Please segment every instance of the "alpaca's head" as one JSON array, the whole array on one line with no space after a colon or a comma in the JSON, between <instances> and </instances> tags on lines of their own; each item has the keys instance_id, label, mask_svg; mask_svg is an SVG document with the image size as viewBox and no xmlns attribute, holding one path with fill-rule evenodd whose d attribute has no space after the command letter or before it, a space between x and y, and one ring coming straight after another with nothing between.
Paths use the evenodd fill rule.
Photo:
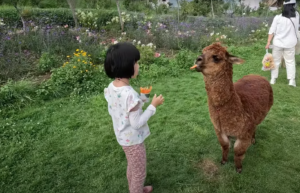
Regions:
<instances>
[{"instance_id":1,"label":"alpaca's head","mask_svg":"<svg viewBox=\"0 0 300 193\"><path fill-rule=\"evenodd\" d=\"M220 43L215 43L211 45L206 47L202 50L202 55L197 58L195 64L196 66L197 64L196 70L203 73L203 75L212 76L216 76L227 71L232 69L232 64L241 64L245 61L237 57L230 55L224 47L222 47Z\"/></svg>"}]
</instances>

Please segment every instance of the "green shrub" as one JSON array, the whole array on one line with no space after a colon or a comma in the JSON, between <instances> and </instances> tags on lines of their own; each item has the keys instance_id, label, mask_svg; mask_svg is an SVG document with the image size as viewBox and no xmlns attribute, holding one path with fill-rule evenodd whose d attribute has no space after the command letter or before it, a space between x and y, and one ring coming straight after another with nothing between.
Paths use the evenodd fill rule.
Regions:
<instances>
[{"instance_id":1,"label":"green shrub","mask_svg":"<svg viewBox=\"0 0 300 193\"><path fill-rule=\"evenodd\" d=\"M100 0L102 1L97 1L97 9L107 9L116 7L116 5L115 1L109 0Z\"/></svg>"},{"instance_id":2,"label":"green shrub","mask_svg":"<svg viewBox=\"0 0 300 193\"><path fill-rule=\"evenodd\" d=\"M92 29L96 29L98 25L97 23L98 19L98 14L96 13L91 12L93 11L84 11L78 10L76 13L78 20L82 27L87 27Z\"/></svg>"},{"instance_id":3,"label":"green shrub","mask_svg":"<svg viewBox=\"0 0 300 193\"><path fill-rule=\"evenodd\" d=\"M43 52L39 60L38 67L38 68L40 72L48 72L52 69L57 67L61 65L58 64L60 64L61 58L60 58L56 55L52 54L48 52Z\"/></svg>"},{"instance_id":4,"label":"green shrub","mask_svg":"<svg viewBox=\"0 0 300 193\"><path fill-rule=\"evenodd\" d=\"M56 2L52 0L52 1L47 0L43 0L39 2L38 7L41 8L56 8L57 7L57 3Z\"/></svg>"},{"instance_id":5,"label":"green shrub","mask_svg":"<svg viewBox=\"0 0 300 193\"><path fill-rule=\"evenodd\" d=\"M4 85L0 87L0 107L10 107L14 106L17 107L21 107L27 104L32 102L34 100L36 87L34 83L30 81L26 81L24 80L15 82L10 80Z\"/></svg>"},{"instance_id":6,"label":"green shrub","mask_svg":"<svg viewBox=\"0 0 300 193\"><path fill-rule=\"evenodd\" d=\"M147 44L149 45L140 44L138 41L138 44L136 46L139 51L140 51L141 58L139 62L141 65L145 65L145 67L150 65L154 63L155 57L154 58L155 54L155 46L151 43Z\"/></svg>"},{"instance_id":7,"label":"green shrub","mask_svg":"<svg viewBox=\"0 0 300 193\"><path fill-rule=\"evenodd\" d=\"M158 6L157 11L158 14L167 14L169 11L169 9L167 5L163 4L162 4Z\"/></svg>"},{"instance_id":8,"label":"green shrub","mask_svg":"<svg viewBox=\"0 0 300 193\"><path fill-rule=\"evenodd\" d=\"M175 64L178 69L189 69L194 63L197 56L197 54L186 49L181 50L178 54L177 53L175 57L175 61L174 66Z\"/></svg>"},{"instance_id":9,"label":"green shrub","mask_svg":"<svg viewBox=\"0 0 300 193\"><path fill-rule=\"evenodd\" d=\"M108 79L106 77L103 70L103 66L92 64L90 57L85 51L77 49L73 56L68 56L69 61L65 62L62 66L52 71L51 79L42 85L41 89L38 91L39 95L66 95L71 94L75 95L85 93L102 92L104 87L107 83Z\"/></svg>"},{"instance_id":10,"label":"green shrub","mask_svg":"<svg viewBox=\"0 0 300 193\"><path fill-rule=\"evenodd\" d=\"M25 16L25 20L34 22L37 25L63 25L67 24L74 27L74 23L72 14L70 10L71 9L48 9L28 8L24 8L21 13ZM9 26L13 27L17 26L21 27L22 23L20 17L19 17L17 12L14 8L10 7L8 8L0 8L0 17L4 20L6 25Z\"/></svg>"}]
</instances>

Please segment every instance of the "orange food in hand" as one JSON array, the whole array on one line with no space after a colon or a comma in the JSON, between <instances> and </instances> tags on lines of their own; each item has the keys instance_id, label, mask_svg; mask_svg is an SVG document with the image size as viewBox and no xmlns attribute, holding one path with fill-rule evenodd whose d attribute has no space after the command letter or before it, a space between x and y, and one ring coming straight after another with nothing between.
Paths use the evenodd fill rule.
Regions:
<instances>
[{"instance_id":1,"label":"orange food in hand","mask_svg":"<svg viewBox=\"0 0 300 193\"><path fill-rule=\"evenodd\" d=\"M152 86L148 87L144 87L146 88L140 87L140 93L147 94L149 94L151 92L152 88Z\"/></svg>"}]
</instances>

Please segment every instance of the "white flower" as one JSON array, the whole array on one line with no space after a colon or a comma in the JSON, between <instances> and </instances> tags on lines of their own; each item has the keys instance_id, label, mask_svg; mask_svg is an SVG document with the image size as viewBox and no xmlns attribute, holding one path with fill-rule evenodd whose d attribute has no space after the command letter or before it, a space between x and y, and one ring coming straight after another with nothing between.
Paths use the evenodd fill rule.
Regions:
<instances>
[{"instance_id":1,"label":"white flower","mask_svg":"<svg viewBox=\"0 0 300 193\"><path fill-rule=\"evenodd\" d=\"M122 32L121 34L125 36L126 34L126 32Z\"/></svg>"},{"instance_id":2,"label":"white flower","mask_svg":"<svg viewBox=\"0 0 300 193\"><path fill-rule=\"evenodd\" d=\"M219 34L220 33L215 34L218 36Z\"/></svg>"},{"instance_id":3,"label":"white flower","mask_svg":"<svg viewBox=\"0 0 300 193\"><path fill-rule=\"evenodd\" d=\"M142 44L141 46L144 47L146 45Z\"/></svg>"},{"instance_id":4,"label":"white flower","mask_svg":"<svg viewBox=\"0 0 300 193\"><path fill-rule=\"evenodd\" d=\"M119 39L120 40L122 40L121 36Z\"/></svg>"},{"instance_id":5,"label":"white flower","mask_svg":"<svg viewBox=\"0 0 300 193\"><path fill-rule=\"evenodd\" d=\"M214 34L214 32L210 33L210 36L213 36Z\"/></svg>"},{"instance_id":6,"label":"white flower","mask_svg":"<svg viewBox=\"0 0 300 193\"><path fill-rule=\"evenodd\" d=\"M243 15L246 15L246 13L243 13Z\"/></svg>"},{"instance_id":7,"label":"white flower","mask_svg":"<svg viewBox=\"0 0 300 193\"><path fill-rule=\"evenodd\" d=\"M89 32L88 28L86 31L87 32Z\"/></svg>"},{"instance_id":8,"label":"white flower","mask_svg":"<svg viewBox=\"0 0 300 193\"><path fill-rule=\"evenodd\" d=\"M136 40L133 40L133 44L137 43L136 42Z\"/></svg>"},{"instance_id":9,"label":"white flower","mask_svg":"<svg viewBox=\"0 0 300 193\"><path fill-rule=\"evenodd\" d=\"M252 33L256 32L254 31L256 30L251 30Z\"/></svg>"},{"instance_id":10,"label":"white flower","mask_svg":"<svg viewBox=\"0 0 300 193\"><path fill-rule=\"evenodd\" d=\"M142 44L141 43L141 41L138 41L138 45Z\"/></svg>"},{"instance_id":11,"label":"white flower","mask_svg":"<svg viewBox=\"0 0 300 193\"><path fill-rule=\"evenodd\" d=\"M170 31L166 30L165 32L168 33Z\"/></svg>"},{"instance_id":12,"label":"white flower","mask_svg":"<svg viewBox=\"0 0 300 193\"><path fill-rule=\"evenodd\" d=\"M127 13L123 12L120 14L124 15Z\"/></svg>"},{"instance_id":13,"label":"white flower","mask_svg":"<svg viewBox=\"0 0 300 193\"><path fill-rule=\"evenodd\" d=\"M114 44L117 44L118 42L119 41L114 41Z\"/></svg>"},{"instance_id":14,"label":"white flower","mask_svg":"<svg viewBox=\"0 0 300 193\"><path fill-rule=\"evenodd\" d=\"M156 46L154 46L154 49L156 49Z\"/></svg>"},{"instance_id":15,"label":"white flower","mask_svg":"<svg viewBox=\"0 0 300 193\"><path fill-rule=\"evenodd\" d=\"M150 43L146 45L149 47L152 48L153 44L154 43Z\"/></svg>"},{"instance_id":16,"label":"white flower","mask_svg":"<svg viewBox=\"0 0 300 193\"><path fill-rule=\"evenodd\" d=\"M38 30L38 26L35 26L32 31L37 31ZM1 25L1 24L0 23L0 25Z\"/></svg>"},{"instance_id":17,"label":"white flower","mask_svg":"<svg viewBox=\"0 0 300 193\"><path fill-rule=\"evenodd\" d=\"M265 27L268 27L268 24L266 24Z\"/></svg>"}]
</instances>

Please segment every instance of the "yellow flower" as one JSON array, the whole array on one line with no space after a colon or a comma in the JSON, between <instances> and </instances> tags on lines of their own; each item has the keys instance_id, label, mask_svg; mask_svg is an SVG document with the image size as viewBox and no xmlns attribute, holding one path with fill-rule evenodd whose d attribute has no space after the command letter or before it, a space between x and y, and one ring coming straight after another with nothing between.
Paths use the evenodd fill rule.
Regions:
<instances>
[{"instance_id":1,"label":"yellow flower","mask_svg":"<svg viewBox=\"0 0 300 193\"><path fill-rule=\"evenodd\" d=\"M85 63L84 59L82 62Z\"/></svg>"},{"instance_id":2,"label":"yellow flower","mask_svg":"<svg viewBox=\"0 0 300 193\"><path fill-rule=\"evenodd\" d=\"M79 50L80 49L76 49L77 53Z\"/></svg>"},{"instance_id":3,"label":"yellow flower","mask_svg":"<svg viewBox=\"0 0 300 193\"><path fill-rule=\"evenodd\" d=\"M81 72L82 73L83 73L82 69Z\"/></svg>"},{"instance_id":4,"label":"yellow flower","mask_svg":"<svg viewBox=\"0 0 300 193\"><path fill-rule=\"evenodd\" d=\"M87 64L87 62L84 63Z\"/></svg>"},{"instance_id":5,"label":"yellow flower","mask_svg":"<svg viewBox=\"0 0 300 193\"><path fill-rule=\"evenodd\" d=\"M93 64L91 61L90 64Z\"/></svg>"},{"instance_id":6,"label":"yellow flower","mask_svg":"<svg viewBox=\"0 0 300 193\"><path fill-rule=\"evenodd\" d=\"M73 66L73 68L76 68L76 66Z\"/></svg>"},{"instance_id":7,"label":"yellow flower","mask_svg":"<svg viewBox=\"0 0 300 193\"><path fill-rule=\"evenodd\" d=\"M90 57L92 55L87 55Z\"/></svg>"},{"instance_id":8,"label":"yellow flower","mask_svg":"<svg viewBox=\"0 0 300 193\"><path fill-rule=\"evenodd\" d=\"M86 56L86 52L85 52L81 54L83 55L81 56Z\"/></svg>"},{"instance_id":9,"label":"yellow flower","mask_svg":"<svg viewBox=\"0 0 300 193\"><path fill-rule=\"evenodd\" d=\"M82 53L85 51L81 50L81 54Z\"/></svg>"},{"instance_id":10,"label":"yellow flower","mask_svg":"<svg viewBox=\"0 0 300 193\"><path fill-rule=\"evenodd\" d=\"M88 72L88 70L85 71Z\"/></svg>"},{"instance_id":11,"label":"yellow flower","mask_svg":"<svg viewBox=\"0 0 300 193\"><path fill-rule=\"evenodd\" d=\"M68 54L67 58L71 57L69 56Z\"/></svg>"},{"instance_id":12,"label":"yellow flower","mask_svg":"<svg viewBox=\"0 0 300 193\"><path fill-rule=\"evenodd\" d=\"M66 62L67 65L69 62Z\"/></svg>"},{"instance_id":13,"label":"yellow flower","mask_svg":"<svg viewBox=\"0 0 300 193\"><path fill-rule=\"evenodd\" d=\"M78 59L78 62L80 62L80 59Z\"/></svg>"}]
</instances>

